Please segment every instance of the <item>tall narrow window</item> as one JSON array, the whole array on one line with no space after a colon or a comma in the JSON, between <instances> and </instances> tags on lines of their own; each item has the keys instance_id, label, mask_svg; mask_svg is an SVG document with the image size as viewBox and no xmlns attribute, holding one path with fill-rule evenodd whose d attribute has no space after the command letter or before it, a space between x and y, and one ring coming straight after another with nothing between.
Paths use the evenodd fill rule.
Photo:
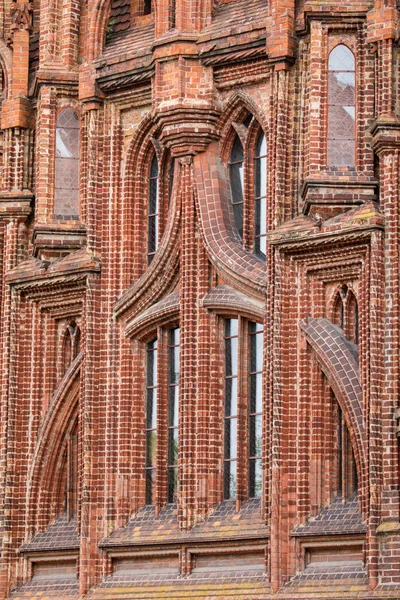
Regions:
<instances>
[{"instance_id":1,"label":"tall narrow window","mask_svg":"<svg viewBox=\"0 0 400 600\"><path fill-rule=\"evenodd\" d=\"M263 325L240 318L234 319L225 319L224 324L225 364L224 435L224 446L223 493L224 499L235 499L242 501L248 498L260 497L262 492L262 376L263 354Z\"/></svg>"},{"instance_id":2,"label":"tall narrow window","mask_svg":"<svg viewBox=\"0 0 400 600\"><path fill-rule=\"evenodd\" d=\"M267 157L266 138L264 132L261 132L258 138L256 147L255 162L255 212L254 251L256 255L264 259L266 255L266 173Z\"/></svg>"},{"instance_id":3,"label":"tall narrow window","mask_svg":"<svg viewBox=\"0 0 400 600\"><path fill-rule=\"evenodd\" d=\"M168 457L167 462L168 466L167 481L168 479L167 490L167 503L176 502L177 498L178 480L178 458L179 424L179 375L180 353L180 331L178 327L170 331L169 335L168 358L168 369L169 373L168 382Z\"/></svg>"},{"instance_id":4,"label":"tall narrow window","mask_svg":"<svg viewBox=\"0 0 400 600\"><path fill-rule=\"evenodd\" d=\"M343 413L338 405L338 434L337 432L338 448L337 462L338 468L338 495L342 497L344 500L352 496L358 490L358 478L356 464L353 450L348 429L343 417Z\"/></svg>"},{"instance_id":5,"label":"tall narrow window","mask_svg":"<svg viewBox=\"0 0 400 600\"><path fill-rule=\"evenodd\" d=\"M148 258L148 264L151 263L158 247L159 227L159 170L158 161L156 156L154 153L150 168L150 183L148 209L148 250L147 254Z\"/></svg>"},{"instance_id":6,"label":"tall narrow window","mask_svg":"<svg viewBox=\"0 0 400 600\"><path fill-rule=\"evenodd\" d=\"M237 476L237 443L238 421L238 319L229 319L225 321L225 390L224 443L224 499L236 498Z\"/></svg>"},{"instance_id":7,"label":"tall narrow window","mask_svg":"<svg viewBox=\"0 0 400 600\"><path fill-rule=\"evenodd\" d=\"M179 417L179 381L180 359L180 329L176 328L166 330L161 327L158 331L158 337L146 344L146 380L145 435L146 452L145 457L145 504L162 506L163 504L177 502L178 488ZM164 465L162 469L157 468L159 464Z\"/></svg>"},{"instance_id":8,"label":"tall narrow window","mask_svg":"<svg viewBox=\"0 0 400 600\"><path fill-rule=\"evenodd\" d=\"M80 129L78 116L71 108L67 108L58 115L56 131L55 186L54 211L54 217L67 218L78 218L79 214L79 145Z\"/></svg>"},{"instance_id":9,"label":"tall narrow window","mask_svg":"<svg viewBox=\"0 0 400 600\"><path fill-rule=\"evenodd\" d=\"M249 497L260 497L262 489L262 471L261 467L262 445L262 373L263 351L263 326L257 323L249 323L250 352L250 368L249 372L250 384L249 413Z\"/></svg>"},{"instance_id":10,"label":"tall narrow window","mask_svg":"<svg viewBox=\"0 0 400 600\"><path fill-rule=\"evenodd\" d=\"M144 8L143 13L144 15L151 14L152 12L152 0L144 0L144 4L143 6Z\"/></svg>"},{"instance_id":11,"label":"tall narrow window","mask_svg":"<svg viewBox=\"0 0 400 600\"><path fill-rule=\"evenodd\" d=\"M233 145L232 150L230 155L229 166L231 194L235 223L237 230L241 239L243 238L243 215L244 193L244 158L243 147L238 136L236 136Z\"/></svg>"},{"instance_id":12,"label":"tall narrow window","mask_svg":"<svg viewBox=\"0 0 400 600\"><path fill-rule=\"evenodd\" d=\"M157 339L153 339L147 346L147 392L146 415L146 464L145 468L146 484L146 504L155 504L156 459L157 439L157 354L158 350L157 345Z\"/></svg>"},{"instance_id":13,"label":"tall narrow window","mask_svg":"<svg viewBox=\"0 0 400 600\"><path fill-rule=\"evenodd\" d=\"M62 460L63 462L59 492L59 513L65 513L69 520L76 516L78 507L78 470L79 466L78 453L78 432L79 430L77 418L74 423L70 424L66 433L64 451Z\"/></svg>"},{"instance_id":14,"label":"tall narrow window","mask_svg":"<svg viewBox=\"0 0 400 600\"><path fill-rule=\"evenodd\" d=\"M248 115L243 121L233 123L232 132L232 142L228 162L231 201L235 228L241 240L243 248L265 262L266 254L267 226L267 139L264 131L252 115Z\"/></svg>"},{"instance_id":15,"label":"tall narrow window","mask_svg":"<svg viewBox=\"0 0 400 600\"><path fill-rule=\"evenodd\" d=\"M328 68L329 72L328 85L328 166L339 167L353 167L355 163L355 62L354 55L348 47L342 44L335 47L330 54Z\"/></svg>"}]
</instances>

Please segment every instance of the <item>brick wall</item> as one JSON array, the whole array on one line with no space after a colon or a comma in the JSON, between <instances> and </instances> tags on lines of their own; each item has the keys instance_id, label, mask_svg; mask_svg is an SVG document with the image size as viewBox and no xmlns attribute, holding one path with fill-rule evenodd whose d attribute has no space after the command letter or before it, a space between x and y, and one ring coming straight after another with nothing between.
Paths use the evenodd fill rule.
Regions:
<instances>
[{"instance_id":1,"label":"brick wall","mask_svg":"<svg viewBox=\"0 0 400 600\"><path fill-rule=\"evenodd\" d=\"M146 598L331 598L395 598L399 596L400 503L397 416L399 408L399 84L398 19L396 5L352 0L344 6L322 2L301 2L160 0L145 16L143 3L105 0L5 3L0 12L1 123L0 174L0 527L0 598ZM241 340L239 362L239 479L237 497L224 500L224 319L236 318L264 325L262 413L262 494L249 499L247 440L249 344ZM156 503L146 507L145 478L146 444L146 344L157 336L161 355L167 356L168 329L180 325L178 502L166 506L168 363L159 364ZM356 74L354 167L328 166L328 56L341 43L354 53ZM56 140L57 116L69 106L80 118L79 215L54 216L56 144L68 153L68 135ZM256 189L255 139L262 128L267 140L265 184L266 260L254 256L252 235ZM233 217L228 164L236 135L244 145L244 192L245 238L242 244ZM147 250L150 163L155 152L160 168L157 251L148 265ZM63 353L64 333L72 323L80 327L80 347L67 361ZM353 311L342 328L338 295L347 289Z\"/></svg>"}]
</instances>

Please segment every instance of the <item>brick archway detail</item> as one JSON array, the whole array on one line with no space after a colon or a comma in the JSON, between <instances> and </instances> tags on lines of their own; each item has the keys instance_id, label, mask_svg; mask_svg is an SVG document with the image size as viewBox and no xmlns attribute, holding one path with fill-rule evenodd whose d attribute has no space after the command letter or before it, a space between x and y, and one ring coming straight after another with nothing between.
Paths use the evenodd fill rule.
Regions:
<instances>
[{"instance_id":1,"label":"brick archway detail","mask_svg":"<svg viewBox=\"0 0 400 600\"><path fill-rule=\"evenodd\" d=\"M132 318L146 310L152 303L157 302L172 288L176 285L179 266L182 194L186 191L182 189L181 181L176 183L173 187L170 207L164 233L153 260L141 277L127 290L115 306L114 313L116 317L120 317L125 319Z\"/></svg>"},{"instance_id":2,"label":"brick archway detail","mask_svg":"<svg viewBox=\"0 0 400 600\"><path fill-rule=\"evenodd\" d=\"M10 92L12 76L12 52L8 46L3 42L5 41L0 40L0 68L2 69L4 76L4 87L6 91L5 99L9 96Z\"/></svg>"},{"instance_id":3,"label":"brick archway detail","mask_svg":"<svg viewBox=\"0 0 400 600\"><path fill-rule=\"evenodd\" d=\"M58 478L60 452L64 441L65 435L72 421L76 419L78 410L81 368L83 357L82 351L73 362L65 374L54 396L39 434L39 441L34 454L31 468L28 477L28 485L31 483L28 504L30 513L35 516L31 521L37 525L37 529L43 529L43 524L50 522L56 515L52 514L55 504L52 500L52 496L57 490L53 484ZM49 512L38 515L38 506ZM37 532L33 529L31 535Z\"/></svg>"},{"instance_id":4,"label":"brick archway detail","mask_svg":"<svg viewBox=\"0 0 400 600\"><path fill-rule=\"evenodd\" d=\"M217 128L221 137L223 142L233 121L237 118L244 109L251 113L255 118L264 130L266 133L268 129L268 125L266 121L265 115L263 112L253 99L247 94L242 91L239 91L231 94L225 103L223 108L222 115L218 123Z\"/></svg>"},{"instance_id":5,"label":"brick archway detail","mask_svg":"<svg viewBox=\"0 0 400 600\"><path fill-rule=\"evenodd\" d=\"M194 172L197 189L197 198L198 212L200 216L202 235L211 261L224 278L230 285L246 294L250 293L257 298L264 299L266 290L266 277L265 264L254 255L242 248L240 240L234 226L232 210L230 212L229 187L225 168L219 156L218 143L213 141L206 151L194 157Z\"/></svg>"},{"instance_id":6,"label":"brick archway detail","mask_svg":"<svg viewBox=\"0 0 400 600\"><path fill-rule=\"evenodd\" d=\"M339 403L348 426L360 478L363 480L363 476L367 471L367 458L364 420L362 410L362 390L358 362L357 347L345 338L340 328L324 318L308 318L306 322L301 322L300 327L312 349Z\"/></svg>"}]
</instances>

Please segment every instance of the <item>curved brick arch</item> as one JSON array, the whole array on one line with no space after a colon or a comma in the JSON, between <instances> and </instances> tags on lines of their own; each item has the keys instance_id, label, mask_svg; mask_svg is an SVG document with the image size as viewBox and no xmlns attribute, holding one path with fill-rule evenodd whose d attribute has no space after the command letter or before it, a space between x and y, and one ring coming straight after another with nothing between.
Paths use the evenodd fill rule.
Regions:
<instances>
[{"instance_id":1,"label":"curved brick arch","mask_svg":"<svg viewBox=\"0 0 400 600\"><path fill-rule=\"evenodd\" d=\"M264 299L266 288L266 277L265 264L254 255L242 248L241 243L233 223L233 216L229 210L230 205L228 185L225 168L220 159L218 149L218 143L213 142L206 151L194 157L194 171L197 188L197 202L204 242L211 260L217 270L223 274L223 278L233 287L245 293L250 293L260 299Z\"/></svg>"},{"instance_id":2,"label":"curved brick arch","mask_svg":"<svg viewBox=\"0 0 400 600\"><path fill-rule=\"evenodd\" d=\"M365 427L362 410L362 392L356 347L347 340L339 328L326 319L322 318L316 319L308 317L307 322L301 322L300 327L313 351L339 403L346 421L353 446L357 467L362 482L367 470Z\"/></svg>"},{"instance_id":3,"label":"curved brick arch","mask_svg":"<svg viewBox=\"0 0 400 600\"><path fill-rule=\"evenodd\" d=\"M39 441L34 454L31 467L28 474L28 503L29 511L33 518L31 522L37 524L37 528L43 529L43 524L48 524L54 516L55 503L54 496L57 490L53 483L59 478L61 452L66 434L71 424L76 421L78 410L81 366L84 353L80 353L74 361L64 376L54 396L38 436ZM29 531L30 535L36 531ZM40 506L40 514L37 513Z\"/></svg>"},{"instance_id":4,"label":"curved brick arch","mask_svg":"<svg viewBox=\"0 0 400 600\"><path fill-rule=\"evenodd\" d=\"M205 308L218 314L231 314L235 317L239 314L249 319L264 320L264 303L259 300L255 300L242 292L236 290L226 285L219 285L210 290L202 300L201 305Z\"/></svg>"},{"instance_id":5,"label":"curved brick arch","mask_svg":"<svg viewBox=\"0 0 400 600\"><path fill-rule=\"evenodd\" d=\"M153 305L131 321L128 322L125 329L125 335L130 338L134 337L143 338L150 334L156 327L165 325L173 320L178 320L180 307L179 300L179 291L177 289L155 304Z\"/></svg>"},{"instance_id":6,"label":"curved brick arch","mask_svg":"<svg viewBox=\"0 0 400 600\"><path fill-rule=\"evenodd\" d=\"M125 292L114 308L115 317L123 317L127 313L127 318L138 314L147 309L150 304L158 301L176 285L180 253L181 207L181 196L184 192L180 180L176 175L179 165L175 164L175 173L170 205L165 230L153 260L141 277Z\"/></svg>"},{"instance_id":7,"label":"curved brick arch","mask_svg":"<svg viewBox=\"0 0 400 600\"><path fill-rule=\"evenodd\" d=\"M4 42L5 41L0 40L0 68L2 69L4 76L4 88L6 92L5 97L6 98L9 96L11 87L12 75L12 53L10 49Z\"/></svg>"},{"instance_id":8,"label":"curved brick arch","mask_svg":"<svg viewBox=\"0 0 400 600\"><path fill-rule=\"evenodd\" d=\"M111 0L97 0L93 5L90 15L89 22L91 25L89 32L88 47L88 61L90 62L96 58L102 51L105 38L107 22L110 11Z\"/></svg>"},{"instance_id":9,"label":"curved brick arch","mask_svg":"<svg viewBox=\"0 0 400 600\"><path fill-rule=\"evenodd\" d=\"M241 112L245 109L254 116L266 133L268 130L268 125L266 117L264 113L252 98L244 92L240 90L240 91L231 94L223 106L222 115L217 125L217 129L223 140L226 136L233 120L239 117Z\"/></svg>"}]
</instances>

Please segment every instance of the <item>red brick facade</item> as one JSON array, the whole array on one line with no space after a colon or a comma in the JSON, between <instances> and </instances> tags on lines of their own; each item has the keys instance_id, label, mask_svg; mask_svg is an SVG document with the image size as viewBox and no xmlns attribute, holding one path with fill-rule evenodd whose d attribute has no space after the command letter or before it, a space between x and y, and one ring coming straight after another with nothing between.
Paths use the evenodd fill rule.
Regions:
<instances>
[{"instance_id":1,"label":"red brick facade","mask_svg":"<svg viewBox=\"0 0 400 600\"><path fill-rule=\"evenodd\" d=\"M0 599L131 600L194 598L334 600L400 598L400 180L399 13L394 0L350 0L344 5L327 1L207 0L4 0L0 12L0 509Z\"/></svg>"}]
</instances>

